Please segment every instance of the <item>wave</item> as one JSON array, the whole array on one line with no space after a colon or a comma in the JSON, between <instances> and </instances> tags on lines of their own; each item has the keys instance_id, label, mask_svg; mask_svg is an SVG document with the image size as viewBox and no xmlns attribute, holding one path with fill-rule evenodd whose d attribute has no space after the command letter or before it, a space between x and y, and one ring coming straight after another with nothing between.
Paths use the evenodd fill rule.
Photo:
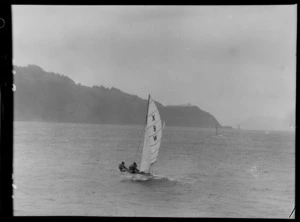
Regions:
<instances>
[{"instance_id":1,"label":"wave","mask_svg":"<svg viewBox=\"0 0 300 222\"><path fill-rule=\"evenodd\" d=\"M182 183L187 184L192 184L200 182L204 180L205 180L205 177L206 179L208 175L205 173L187 173L189 174L179 175L174 177L174 181L175 180Z\"/></svg>"}]
</instances>

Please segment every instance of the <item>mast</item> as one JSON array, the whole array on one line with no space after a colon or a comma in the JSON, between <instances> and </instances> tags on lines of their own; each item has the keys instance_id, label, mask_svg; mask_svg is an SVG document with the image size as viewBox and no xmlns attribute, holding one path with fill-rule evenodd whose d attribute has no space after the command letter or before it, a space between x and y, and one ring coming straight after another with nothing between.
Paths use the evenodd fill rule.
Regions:
<instances>
[{"instance_id":1,"label":"mast","mask_svg":"<svg viewBox=\"0 0 300 222\"><path fill-rule=\"evenodd\" d=\"M145 124L144 133L145 133L147 125L148 115L149 104L150 98L150 93L148 96L147 106L146 115ZM140 145L141 141L140 140L135 156L135 160L137 157L138 152Z\"/></svg>"},{"instance_id":2,"label":"mast","mask_svg":"<svg viewBox=\"0 0 300 222\"><path fill-rule=\"evenodd\" d=\"M145 126L147 126L148 114L149 105L150 97L150 93L148 96L147 106L146 115L146 119Z\"/></svg>"}]
</instances>

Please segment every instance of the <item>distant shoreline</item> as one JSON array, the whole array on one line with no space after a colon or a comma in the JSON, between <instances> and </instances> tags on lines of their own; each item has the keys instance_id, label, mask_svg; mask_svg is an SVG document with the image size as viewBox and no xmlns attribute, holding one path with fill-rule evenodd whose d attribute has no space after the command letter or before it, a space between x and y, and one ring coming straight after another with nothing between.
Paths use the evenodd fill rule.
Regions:
<instances>
[{"instance_id":1,"label":"distant shoreline","mask_svg":"<svg viewBox=\"0 0 300 222\"><path fill-rule=\"evenodd\" d=\"M66 122L60 121L62 122L48 121L42 121L36 120L32 121L26 120L15 120L14 119L13 124L18 123L27 123L25 122L34 123L47 123L52 124L50 123L61 124L73 124L92 125L102 125L121 126L138 126L142 127L145 125L139 124L126 124L102 123L98 123L78 122ZM239 129L231 127L226 126L224 127L219 127L219 129L227 130L242 131L260 131L264 133L265 135L265 132L291 132L295 133L295 130L271 130L251 129ZM173 128L192 128L197 129L195 128L204 129L209 129L213 130L216 128L212 127L207 127L187 126L167 126L167 125L164 127Z\"/></svg>"},{"instance_id":2,"label":"distant shoreline","mask_svg":"<svg viewBox=\"0 0 300 222\"><path fill-rule=\"evenodd\" d=\"M73 122L57 121L53 121L35 120L16 120L12 121L15 123L22 122L27 123L25 122L36 123L48 123L69 124L82 124L91 125L89 124L96 125L111 125L128 126L144 126L144 124L130 124L112 123L100 123L82 122ZM171 125L165 125L165 127L171 128L169 127L180 128L195 128L212 129L216 129L213 127L207 127L189 126ZM219 127L219 129L223 128L224 127ZM233 129L234 131L234 128L230 128ZM225 128L227 128L226 126Z\"/></svg>"}]
</instances>

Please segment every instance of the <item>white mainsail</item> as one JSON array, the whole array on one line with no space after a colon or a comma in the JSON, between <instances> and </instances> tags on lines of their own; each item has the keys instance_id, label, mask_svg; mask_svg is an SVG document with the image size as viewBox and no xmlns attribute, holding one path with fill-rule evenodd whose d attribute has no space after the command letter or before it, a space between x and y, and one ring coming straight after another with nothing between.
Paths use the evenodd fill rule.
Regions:
<instances>
[{"instance_id":1,"label":"white mainsail","mask_svg":"<svg viewBox=\"0 0 300 222\"><path fill-rule=\"evenodd\" d=\"M144 138L144 142L142 154L142 158L140 167L140 171L145 173L149 173L151 167L157 160L157 158L161 141L162 135L162 125L160 115L158 110L153 99L149 96L148 102L147 119Z\"/></svg>"}]
</instances>

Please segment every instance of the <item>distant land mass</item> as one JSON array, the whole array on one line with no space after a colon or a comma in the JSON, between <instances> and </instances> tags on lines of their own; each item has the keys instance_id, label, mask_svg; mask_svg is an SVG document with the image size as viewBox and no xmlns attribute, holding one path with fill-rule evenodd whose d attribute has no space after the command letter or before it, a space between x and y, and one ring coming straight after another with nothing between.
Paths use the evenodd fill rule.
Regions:
<instances>
[{"instance_id":1,"label":"distant land mass","mask_svg":"<svg viewBox=\"0 0 300 222\"><path fill-rule=\"evenodd\" d=\"M52 72L47 72L38 66L34 65L29 65L25 67L14 66L16 73L14 77L16 88L14 100L14 120L19 121L34 121L57 122L97 123L106 124L144 124L147 105L147 100L139 97L135 95L131 95L113 87L109 89L102 86L96 86L90 87L75 83L71 78ZM196 106L189 105L187 106L164 106L160 103L156 101L163 121L169 126L181 126L204 127L214 128L215 126L222 127L215 117L209 113L202 110Z\"/></svg>"},{"instance_id":2,"label":"distant land mass","mask_svg":"<svg viewBox=\"0 0 300 222\"><path fill-rule=\"evenodd\" d=\"M294 115L286 118L280 118L272 116L252 116L241 122L241 128L245 129L256 130L293 130L295 125L295 117Z\"/></svg>"}]
</instances>

